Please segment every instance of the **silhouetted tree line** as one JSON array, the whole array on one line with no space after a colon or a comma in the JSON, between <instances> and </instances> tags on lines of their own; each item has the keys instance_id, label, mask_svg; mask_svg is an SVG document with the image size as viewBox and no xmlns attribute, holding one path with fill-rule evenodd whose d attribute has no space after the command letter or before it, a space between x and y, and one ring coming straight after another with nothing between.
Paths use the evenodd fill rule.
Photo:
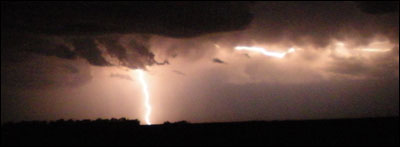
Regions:
<instances>
[{"instance_id":1,"label":"silhouetted tree line","mask_svg":"<svg viewBox=\"0 0 400 147\"><path fill-rule=\"evenodd\" d=\"M101 127L114 126L129 127L140 126L140 121L137 119L128 119L123 117L123 118L116 119L118 118L104 119L99 118L95 120L86 119L82 120L75 120L71 119L67 120L61 119L53 121L29 121L13 122L9 122L2 125L2 127L8 128L19 127L33 128L50 126L55 127L73 127L82 126ZM182 120L184 121L179 121L171 123L172 122L167 121L162 124L165 125L184 125L191 124L187 121Z\"/></svg>"},{"instance_id":2,"label":"silhouetted tree line","mask_svg":"<svg viewBox=\"0 0 400 147\"><path fill-rule=\"evenodd\" d=\"M186 121L180 121L172 123L167 121L159 125L140 125L140 121L136 119L132 120L124 118L117 119L75 120L39 121L26 121L15 123L8 123L1 126L1 145L108 145L112 146L121 145L153 145L157 146L164 145L399 145L399 121L398 117L383 118L345 119L321 120L293 121L273 121L269 122L261 121L232 122L214 123L190 123Z\"/></svg>"},{"instance_id":3,"label":"silhouetted tree line","mask_svg":"<svg viewBox=\"0 0 400 147\"><path fill-rule=\"evenodd\" d=\"M13 127L30 127L28 128L37 127L44 127L48 126L61 127L66 127L87 126L91 125L90 126L94 127L99 126L97 127L114 126L138 126L140 125L140 121L136 119L132 120L124 118L120 118L118 119L114 118L110 119L99 119L101 118L94 120L87 119L81 120L73 120L71 119L67 120L61 119L54 121L26 121L16 122L18 123L11 122L5 123L2 127L12 128Z\"/></svg>"},{"instance_id":4,"label":"silhouetted tree line","mask_svg":"<svg viewBox=\"0 0 400 147\"><path fill-rule=\"evenodd\" d=\"M185 120L181 121L180 121L172 123L168 121L164 122L163 125L186 125L191 124L187 121L183 121Z\"/></svg>"}]
</instances>

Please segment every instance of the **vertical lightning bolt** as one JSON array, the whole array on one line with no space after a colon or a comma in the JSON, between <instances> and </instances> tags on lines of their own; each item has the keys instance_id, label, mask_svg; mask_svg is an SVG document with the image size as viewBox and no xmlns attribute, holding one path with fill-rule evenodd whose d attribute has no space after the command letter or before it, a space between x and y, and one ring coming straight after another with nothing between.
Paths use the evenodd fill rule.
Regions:
<instances>
[{"instance_id":1,"label":"vertical lightning bolt","mask_svg":"<svg viewBox=\"0 0 400 147\"><path fill-rule=\"evenodd\" d=\"M148 89L148 86L145 79L144 71L140 69L138 70L137 70L139 74L138 73L138 77L140 81L142 88L142 90L144 95L146 112L145 115L145 120L147 125L151 125L150 117L151 113L150 97Z\"/></svg>"}]
</instances>

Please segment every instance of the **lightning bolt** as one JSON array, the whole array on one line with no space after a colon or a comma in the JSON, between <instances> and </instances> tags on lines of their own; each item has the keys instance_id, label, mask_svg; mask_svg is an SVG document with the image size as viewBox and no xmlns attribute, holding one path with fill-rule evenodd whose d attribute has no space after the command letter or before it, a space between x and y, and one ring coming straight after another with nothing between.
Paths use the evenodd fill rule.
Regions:
<instances>
[{"instance_id":1,"label":"lightning bolt","mask_svg":"<svg viewBox=\"0 0 400 147\"><path fill-rule=\"evenodd\" d=\"M250 47L242 46L239 46L235 47L235 50L241 51L239 50L245 50L249 51L258 52L266 56L270 56L280 58L282 58L286 56L286 54L295 52L295 49L294 48L290 48L288 51L279 53L280 52L275 52L267 51L266 49L259 47Z\"/></svg>"},{"instance_id":2,"label":"lightning bolt","mask_svg":"<svg viewBox=\"0 0 400 147\"><path fill-rule=\"evenodd\" d=\"M390 49L379 49L371 48L367 48L365 49L361 49L362 51L369 52L388 52L392 50Z\"/></svg>"},{"instance_id":3,"label":"lightning bolt","mask_svg":"<svg viewBox=\"0 0 400 147\"><path fill-rule=\"evenodd\" d=\"M148 87L147 83L145 79L145 74L143 70L139 69L138 71L137 69L138 74L138 78L140 81L142 88L142 89L144 96L146 112L145 115L145 120L147 125L151 125L150 117L151 113L151 110L150 97L148 89Z\"/></svg>"}]
</instances>

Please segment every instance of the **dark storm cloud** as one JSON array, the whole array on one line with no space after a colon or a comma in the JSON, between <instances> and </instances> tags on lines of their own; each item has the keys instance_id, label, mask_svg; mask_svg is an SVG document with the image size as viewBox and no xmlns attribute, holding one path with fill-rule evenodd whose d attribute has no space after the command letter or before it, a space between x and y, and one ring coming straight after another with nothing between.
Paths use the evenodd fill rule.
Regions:
<instances>
[{"instance_id":1,"label":"dark storm cloud","mask_svg":"<svg viewBox=\"0 0 400 147\"><path fill-rule=\"evenodd\" d=\"M15 33L17 34L2 33L1 34L2 46L1 44L2 56L2 60L6 61L17 62L27 59L21 54L29 55L28 53L34 53L43 55L48 56L55 56L60 58L71 59L76 59L77 53L73 51L63 42L54 38L50 38L40 35L32 36L34 35L21 34Z\"/></svg>"},{"instance_id":2,"label":"dark storm cloud","mask_svg":"<svg viewBox=\"0 0 400 147\"><path fill-rule=\"evenodd\" d=\"M20 31L24 32L26 31L38 33L65 35L71 34L75 35L80 34L96 34L119 33L147 33L158 34L177 37L189 37L207 33L227 31L242 29L250 22L252 17L249 11L249 2L54 2L50 3L44 2L2 2L2 26L8 30Z\"/></svg>"},{"instance_id":3,"label":"dark storm cloud","mask_svg":"<svg viewBox=\"0 0 400 147\"><path fill-rule=\"evenodd\" d=\"M162 65L169 64L168 60L162 61L155 61L155 55L150 50L149 37L145 35L127 36L121 35L99 36L77 36L71 37L55 36L18 34L12 34L2 33L2 52L2 61L9 62L20 62L30 58L26 58L35 54L47 56L53 56L65 59L73 59L82 58L92 65L101 66L122 65L131 68L144 68L148 65ZM111 63L105 59L106 54L118 60L118 62ZM106 49L103 51L100 46L102 46Z\"/></svg>"},{"instance_id":4,"label":"dark storm cloud","mask_svg":"<svg viewBox=\"0 0 400 147\"><path fill-rule=\"evenodd\" d=\"M214 63L225 64L225 62L217 58L215 58L212 60Z\"/></svg>"},{"instance_id":5,"label":"dark storm cloud","mask_svg":"<svg viewBox=\"0 0 400 147\"><path fill-rule=\"evenodd\" d=\"M358 5L358 6L363 12L373 14L381 14L392 13L397 11L398 13L399 9L399 2L397 1L360 1L355 3L359 4Z\"/></svg>"},{"instance_id":6,"label":"dark storm cloud","mask_svg":"<svg viewBox=\"0 0 400 147\"><path fill-rule=\"evenodd\" d=\"M2 37L2 41L9 46L8 44L13 43L18 45L23 43L22 50L49 56L55 56L67 59L74 59L78 56L87 60L90 64L98 66L121 65L131 68L143 68L148 65L162 65L170 63L166 60L161 62L154 60L154 54L149 50L150 46L148 43L150 36L145 34L153 34L177 37L192 37L208 33L220 32L244 29L247 24L251 22L252 16L249 12L250 3L246 2L55 2L51 3L39 2L2 2L2 15L1 19ZM141 33L145 37L131 39L127 42L121 43L120 38L117 34L123 34ZM100 50L97 43L102 44L106 49L109 55L118 59L118 63L111 63L103 56L104 51ZM12 47L8 47L5 51L2 44L2 53L13 54L9 52L18 52ZM64 39L64 43L55 44L53 37L58 37Z\"/></svg>"},{"instance_id":7,"label":"dark storm cloud","mask_svg":"<svg viewBox=\"0 0 400 147\"><path fill-rule=\"evenodd\" d=\"M46 57L39 55L30 55L26 59L19 62L12 62L1 63L1 83L2 87L4 86L6 90L11 91L15 91L31 89L47 89L65 87L77 87L87 83L92 79L89 66L88 64L81 61L73 60L61 59L54 57Z\"/></svg>"},{"instance_id":8,"label":"dark storm cloud","mask_svg":"<svg viewBox=\"0 0 400 147\"><path fill-rule=\"evenodd\" d=\"M67 72L68 70L69 72L74 74L79 73L79 69L76 67L70 64L66 64L63 66L66 70L67 68Z\"/></svg>"},{"instance_id":9,"label":"dark storm cloud","mask_svg":"<svg viewBox=\"0 0 400 147\"><path fill-rule=\"evenodd\" d=\"M157 65L163 65L168 64L170 63L166 60L162 62L160 62L155 60L155 56L153 52L151 52L150 48L151 46L149 40L151 38L149 35L137 34L131 35L119 35L115 36L119 39L114 39L115 35L114 37L106 37L99 43L104 42L106 42L106 44L111 42L115 45L112 46L108 45L105 46L107 50L107 52L118 52L117 56L116 56L120 63L118 64L131 68L146 68L146 66ZM111 40L109 42L103 40ZM118 48L113 48L113 46L115 46Z\"/></svg>"},{"instance_id":10,"label":"dark storm cloud","mask_svg":"<svg viewBox=\"0 0 400 147\"><path fill-rule=\"evenodd\" d=\"M28 44L24 44L23 49L25 49L25 51L36 53L48 56L54 56L62 58L71 59L75 59L77 56L77 54L69 49L68 47L63 44L59 43L56 43L54 40L42 38L33 38L35 39L30 38L31 41L27 41L26 43Z\"/></svg>"},{"instance_id":11,"label":"dark storm cloud","mask_svg":"<svg viewBox=\"0 0 400 147\"><path fill-rule=\"evenodd\" d=\"M121 60L121 61L125 61L127 57L126 53L126 49L119 43L119 39L120 37L102 37L98 38L98 41L106 47L107 51L110 55L115 57Z\"/></svg>"},{"instance_id":12,"label":"dark storm cloud","mask_svg":"<svg viewBox=\"0 0 400 147\"><path fill-rule=\"evenodd\" d=\"M101 52L98 48L93 39L88 38L86 39L74 39L72 42L75 47L75 51L82 57L86 59L90 64L98 66L105 66L110 65L102 56Z\"/></svg>"},{"instance_id":13,"label":"dark storm cloud","mask_svg":"<svg viewBox=\"0 0 400 147\"><path fill-rule=\"evenodd\" d=\"M79 56L84 58L91 64L100 66L113 65L122 65L132 68L143 68L148 65L159 65L168 64L167 60L163 62L154 60L155 54L149 49L154 45L147 42L152 38L152 34L183 38L196 36L209 33L236 31L246 29L242 32L237 32L230 34L210 36L204 39L184 39L175 43L168 41L164 48L170 57L175 57L180 55L187 56L192 59L196 59L213 52L214 44L223 41L229 49L239 44L245 45L253 41L265 43L276 43L282 41L289 45L306 46L311 45L322 48L330 44L332 39L343 40L349 39L353 40L355 45L364 45L370 42L371 38L378 34L386 36L394 42L398 42L398 11L392 11L398 9L389 2L380 3L350 2L259 2L255 3L239 2L208 2L204 3L190 2L163 2L159 3L131 2L110 3L96 2L74 2L42 3L24 2L20 3L2 2L2 30L9 32L26 32L64 36L68 38L74 38L71 45L76 49L72 51L64 45L52 46L58 50L37 47L33 52L48 55L52 55L63 58L75 58ZM102 56L102 52L98 48L96 42L102 44L106 49L106 53L118 59L119 63L111 63ZM139 38L135 37L128 42L122 43L118 34L131 34L138 33L146 37ZM369 11L378 11L378 15L370 15ZM133 50L133 54L128 50Z\"/></svg>"}]
</instances>

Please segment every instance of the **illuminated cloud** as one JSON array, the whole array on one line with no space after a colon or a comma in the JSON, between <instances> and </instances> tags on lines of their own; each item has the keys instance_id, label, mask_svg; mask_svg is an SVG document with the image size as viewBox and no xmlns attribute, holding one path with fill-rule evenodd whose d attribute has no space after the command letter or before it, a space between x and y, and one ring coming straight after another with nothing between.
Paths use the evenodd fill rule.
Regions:
<instances>
[{"instance_id":1,"label":"illuminated cloud","mask_svg":"<svg viewBox=\"0 0 400 147\"><path fill-rule=\"evenodd\" d=\"M125 80L133 81L133 80L129 75L121 74L111 74L110 77L113 78L117 78Z\"/></svg>"}]
</instances>

